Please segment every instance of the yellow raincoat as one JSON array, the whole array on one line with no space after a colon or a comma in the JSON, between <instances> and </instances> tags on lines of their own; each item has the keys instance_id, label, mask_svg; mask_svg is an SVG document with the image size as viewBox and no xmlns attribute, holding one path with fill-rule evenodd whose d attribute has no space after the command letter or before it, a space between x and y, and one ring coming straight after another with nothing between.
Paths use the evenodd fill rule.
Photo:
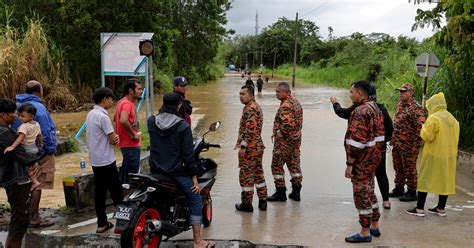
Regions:
<instances>
[{"instance_id":1,"label":"yellow raincoat","mask_svg":"<svg viewBox=\"0 0 474 248\"><path fill-rule=\"evenodd\" d=\"M460 130L458 121L447 110L447 106L444 95L441 91L429 99L426 103L429 115L421 130L421 136L424 142L424 147L422 153L421 167L419 171L418 184L418 191L423 192L428 192L441 195L446 195L455 194L455 179L459 134Z\"/></svg>"}]
</instances>

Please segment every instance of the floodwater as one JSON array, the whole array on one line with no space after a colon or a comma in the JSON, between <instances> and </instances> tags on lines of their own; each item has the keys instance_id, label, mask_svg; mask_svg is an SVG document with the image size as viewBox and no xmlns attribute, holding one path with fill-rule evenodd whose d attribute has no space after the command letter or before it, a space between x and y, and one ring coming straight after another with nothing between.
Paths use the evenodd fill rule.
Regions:
<instances>
[{"instance_id":1,"label":"floodwater","mask_svg":"<svg viewBox=\"0 0 474 248\"><path fill-rule=\"evenodd\" d=\"M299 85L293 90L293 94L302 104L304 111L303 138L301 149L301 164L303 175L302 202L289 201L282 203L268 203L268 211L259 211L256 207L257 200L254 196L255 213L242 213L234 210L234 204L240 201L240 187L238 179L237 152L233 150L237 137L239 122L243 106L240 102L238 93L245 80L234 74L202 86L188 87L187 97L192 101L194 108L192 117L194 134L204 133L212 122L219 120L223 123L220 129L205 136L209 142L222 144L222 149L214 149L201 155L215 159L218 164L217 180L211 192L213 199L213 221L211 226L203 230L203 238L218 240L247 240L258 244L279 245L290 244L317 247L359 247L344 243L344 237L359 230L358 217L352 201L352 186L349 180L344 177L345 159L343 140L347 122L335 115L328 100L329 96L337 96L341 101L343 106L349 106L348 90L335 89L310 85ZM414 202L404 203L392 198L392 209L388 210L382 209L381 226L382 238L374 238L372 245L392 247L465 247L472 246L474 239L472 234L474 223L474 194L459 192L454 196L449 198L447 207L448 217L440 217L428 214L424 219L406 215L403 211L414 206ZM274 92L275 81L264 86L263 93L256 95L256 100L262 107L264 113L263 138L266 148L263 161L266 181L270 195L274 192L273 178L270 171L272 144L270 140L274 116L279 104ZM65 155L57 157L55 190L43 191L42 207L57 207L65 204L62 188L62 178L80 172L79 163L81 157L87 158L86 150L78 153ZM53 119L60 128L79 127L87 112L69 114L54 114ZM50 228L60 228L63 234L75 235L93 233L96 227L94 221L90 221L88 225L64 230L56 225ZM393 185L393 172L391 160L391 154L387 154L387 171L391 185ZM189 231L176 236L172 240L191 239L193 234ZM429 195L426 206L431 208L437 201L437 197ZM157 96L155 110L160 106L161 96ZM0 202L6 201L4 193L0 191ZM287 187L291 188L288 172L286 178ZM120 152L116 152L118 162L122 161ZM376 193L380 201L378 187Z\"/></svg>"},{"instance_id":2,"label":"floodwater","mask_svg":"<svg viewBox=\"0 0 474 248\"><path fill-rule=\"evenodd\" d=\"M217 132L208 135L209 140L222 145L222 149L208 152L208 156L212 157L219 161L222 165L219 172L221 178L232 178L236 176L237 156L233 150L236 140L239 122L243 105L240 103L238 94L241 86L245 81L235 74L204 85L188 87L187 97L191 100L194 107L194 111L192 116L194 133L197 134L205 132L210 123L219 120L223 123L221 127ZM328 96L336 95L348 104L346 92L336 89L302 86L298 86L293 93L301 102L305 111L303 149L303 155L315 154L310 147L315 139L331 139L341 141L343 137L343 133L331 138L324 133L315 129L311 123L324 121L329 126L339 124L343 127L346 122L331 123L334 118L331 105L328 100ZM44 190L41 202L41 207L58 208L65 205L64 195L62 183L63 178L80 173L79 161L83 158L88 161L87 148L82 144L79 152L57 156L54 190ZM270 138L274 116L279 104L274 93L275 84L270 81L261 94L257 94L256 98L264 112L264 126L263 139L267 148L264 160L265 164L269 165L271 158L271 150L272 146ZM87 111L72 113L53 113L52 117L61 135L65 132L72 136L78 130L87 115ZM237 182L230 184L223 180L218 180L215 188L220 188L222 192L235 194ZM141 119L141 125L145 125L145 104L143 104L140 115ZM155 110L157 111L161 105L161 95L155 97ZM6 195L3 189L0 189L0 202L6 202ZM120 152L116 151L117 162L121 162L122 158ZM325 154L339 156L342 160L344 154ZM114 108L108 111L113 119ZM308 158L314 162L318 160L322 161L326 158L313 159ZM269 166L266 171L268 179L271 179L269 172ZM332 186L326 188L336 194L336 191L331 190ZM87 171L92 172L92 167L88 166ZM321 110L326 116L322 117ZM312 110L319 110L317 114Z\"/></svg>"}]
</instances>

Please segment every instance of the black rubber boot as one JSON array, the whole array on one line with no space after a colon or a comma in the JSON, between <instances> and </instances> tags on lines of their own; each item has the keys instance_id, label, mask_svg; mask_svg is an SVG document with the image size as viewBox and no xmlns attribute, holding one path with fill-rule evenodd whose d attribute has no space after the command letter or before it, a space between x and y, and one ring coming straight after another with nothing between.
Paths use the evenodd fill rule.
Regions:
<instances>
[{"instance_id":1,"label":"black rubber boot","mask_svg":"<svg viewBox=\"0 0 474 248\"><path fill-rule=\"evenodd\" d=\"M287 200L286 191L286 187L277 187L276 190L276 192L271 196L267 198L267 201L273 202L277 201L281 201L282 202Z\"/></svg>"},{"instance_id":2,"label":"black rubber boot","mask_svg":"<svg viewBox=\"0 0 474 248\"><path fill-rule=\"evenodd\" d=\"M411 190L407 191L404 195L399 198L400 201L404 202L417 201L417 195L416 191L409 191Z\"/></svg>"},{"instance_id":3,"label":"black rubber boot","mask_svg":"<svg viewBox=\"0 0 474 248\"><path fill-rule=\"evenodd\" d=\"M244 212L253 212L253 206L250 204L240 203L239 203L235 204L235 206L236 210Z\"/></svg>"},{"instance_id":4,"label":"black rubber boot","mask_svg":"<svg viewBox=\"0 0 474 248\"><path fill-rule=\"evenodd\" d=\"M395 187L390 193L389 191L389 197L402 197L400 196L404 195L405 191L404 193L404 188L399 188Z\"/></svg>"},{"instance_id":5,"label":"black rubber boot","mask_svg":"<svg viewBox=\"0 0 474 248\"><path fill-rule=\"evenodd\" d=\"M267 209L267 201L265 200L259 200L258 208L262 211L266 211Z\"/></svg>"},{"instance_id":6,"label":"black rubber boot","mask_svg":"<svg viewBox=\"0 0 474 248\"><path fill-rule=\"evenodd\" d=\"M292 192L287 196L291 199L295 201L301 201L300 195L301 187L302 186L297 186L293 185L292 188Z\"/></svg>"}]
</instances>

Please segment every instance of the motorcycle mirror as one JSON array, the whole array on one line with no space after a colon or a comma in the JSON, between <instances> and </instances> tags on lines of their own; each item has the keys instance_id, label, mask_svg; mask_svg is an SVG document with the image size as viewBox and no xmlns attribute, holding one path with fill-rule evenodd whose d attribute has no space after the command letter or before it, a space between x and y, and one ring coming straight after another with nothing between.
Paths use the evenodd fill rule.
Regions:
<instances>
[{"instance_id":1,"label":"motorcycle mirror","mask_svg":"<svg viewBox=\"0 0 474 248\"><path fill-rule=\"evenodd\" d=\"M222 122L218 121L213 123L209 126L209 131L215 131L220 127L221 123Z\"/></svg>"}]
</instances>

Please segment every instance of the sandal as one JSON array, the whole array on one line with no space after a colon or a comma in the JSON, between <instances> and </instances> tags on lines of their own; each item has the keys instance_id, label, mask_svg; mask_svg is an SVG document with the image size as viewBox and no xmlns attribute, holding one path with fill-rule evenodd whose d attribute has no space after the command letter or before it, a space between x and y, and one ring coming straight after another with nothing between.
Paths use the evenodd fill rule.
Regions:
<instances>
[{"instance_id":1,"label":"sandal","mask_svg":"<svg viewBox=\"0 0 474 248\"><path fill-rule=\"evenodd\" d=\"M96 233L103 233L110 229L114 227L114 225L110 222L106 222L108 223L104 226L100 227L97 228Z\"/></svg>"},{"instance_id":2,"label":"sandal","mask_svg":"<svg viewBox=\"0 0 474 248\"><path fill-rule=\"evenodd\" d=\"M212 248L216 246L216 243L212 241L208 241L206 245L206 246L203 247L207 248Z\"/></svg>"},{"instance_id":3,"label":"sandal","mask_svg":"<svg viewBox=\"0 0 474 248\"><path fill-rule=\"evenodd\" d=\"M30 223L28 226L28 228L42 228L49 227L54 225L54 222L53 222L49 220L42 219L40 222L36 223Z\"/></svg>"},{"instance_id":4,"label":"sandal","mask_svg":"<svg viewBox=\"0 0 474 248\"><path fill-rule=\"evenodd\" d=\"M384 204L385 202L383 204L383 208L386 209L391 209L391 204L392 203L388 202L388 205L386 205Z\"/></svg>"}]
</instances>

